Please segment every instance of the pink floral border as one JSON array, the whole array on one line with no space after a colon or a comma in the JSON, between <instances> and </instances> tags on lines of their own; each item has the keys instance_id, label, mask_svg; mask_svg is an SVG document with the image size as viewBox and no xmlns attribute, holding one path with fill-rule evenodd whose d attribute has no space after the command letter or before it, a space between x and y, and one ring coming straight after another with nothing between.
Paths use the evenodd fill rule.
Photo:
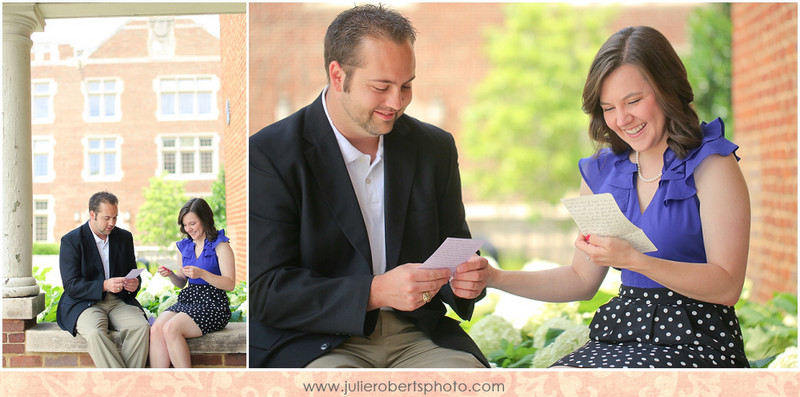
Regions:
<instances>
[{"instance_id":1,"label":"pink floral border","mask_svg":"<svg viewBox=\"0 0 800 397\"><path fill-rule=\"evenodd\" d=\"M796 370L691 370L671 371L649 370L586 370L513 370L443 371L439 370L419 371L362 370L344 371L276 370L173 370L157 372L153 370L123 371L97 370L49 370L5 369L0 372L0 396L31 395L84 396L106 395L118 397L155 395L168 396L190 395L205 396L391 396L613 396L739 396L756 397L800 395L800 371ZM331 391L330 387L338 387L340 391Z\"/></svg>"}]
</instances>

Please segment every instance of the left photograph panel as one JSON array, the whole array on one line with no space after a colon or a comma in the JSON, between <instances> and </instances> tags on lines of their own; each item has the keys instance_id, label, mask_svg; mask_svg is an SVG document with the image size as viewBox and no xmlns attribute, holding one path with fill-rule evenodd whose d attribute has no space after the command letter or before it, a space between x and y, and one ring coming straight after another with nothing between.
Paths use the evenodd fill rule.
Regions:
<instances>
[{"instance_id":1,"label":"left photograph panel","mask_svg":"<svg viewBox=\"0 0 800 397\"><path fill-rule=\"evenodd\" d=\"M246 139L247 109L247 23L245 3L3 3L3 85L2 206L3 369L176 368L242 369L246 367L247 311Z\"/></svg>"}]
</instances>

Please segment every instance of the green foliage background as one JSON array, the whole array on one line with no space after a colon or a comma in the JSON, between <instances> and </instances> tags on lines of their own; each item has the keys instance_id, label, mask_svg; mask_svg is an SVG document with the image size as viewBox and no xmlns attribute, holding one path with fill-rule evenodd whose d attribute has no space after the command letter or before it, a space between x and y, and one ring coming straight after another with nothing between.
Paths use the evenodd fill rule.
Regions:
<instances>
[{"instance_id":1,"label":"green foliage background","mask_svg":"<svg viewBox=\"0 0 800 397\"><path fill-rule=\"evenodd\" d=\"M165 250L182 238L177 221L178 213L187 200L184 189L184 181L167 180L163 174L149 179L150 185L144 188L144 202L138 211L136 227L138 232L137 243L143 245L155 245Z\"/></svg>"},{"instance_id":2,"label":"green foliage background","mask_svg":"<svg viewBox=\"0 0 800 397\"><path fill-rule=\"evenodd\" d=\"M220 167L220 168L217 180L212 185L212 196L206 199L214 214L215 222L215 227L218 229L222 229L227 227L226 207L226 198L225 175L224 168Z\"/></svg>"},{"instance_id":3,"label":"green foliage background","mask_svg":"<svg viewBox=\"0 0 800 397\"><path fill-rule=\"evenodd\" d=\"M586 133L589 118L581 111L581 95L587 71L596 52L607 36L607 23L614 10L608 7L587 8L561 4L514 4L505 5L506 20L503 28L488 31L486 53L492 69L474 90L474 104L464 113L462 141L471 166L464 167L464 184L484 199L546 200L554 203L569 190L577 190L580 182L576 160L591 153L592 148Z\"/></svg>"},{"instance_id":4,"label":"green foliage background","mask_svg":"<svg viewBox=\"0 0 800 397\"><path fill-rule=\"evenodd\" d=\"M709 122L718 117L723 118L726 128L726 135L730 140L734 124L731 101L732 56L731 43L732 27L729 3L713 3L695 9L689 16L689 35L692 52L683 58L695 97L695 106L701 121Z\"/></svg>"},{"instance_id":5,"label":"green foliage background","mask_svg":"<svg viewBox=\"0 0 800 397\"><path fill-rule=\"evenodd\" d=\"M32 249L32 255L58 255L60 251L60 243L51 243L33 242Z\"/></svg>"}]
</instances>

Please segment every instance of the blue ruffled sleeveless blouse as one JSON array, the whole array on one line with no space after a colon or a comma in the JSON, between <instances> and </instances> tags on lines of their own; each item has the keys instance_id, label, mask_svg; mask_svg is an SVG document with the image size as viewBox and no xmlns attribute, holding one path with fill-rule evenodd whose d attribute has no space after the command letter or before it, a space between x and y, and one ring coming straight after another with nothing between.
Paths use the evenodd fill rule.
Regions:
<instances>
[{"instance_id":1,"label":"blue ruffled sleeveless blouse","mask_svg":"<svg viewBox=\"0 0 800 397\"><path fill-rule=\"evenodd\" d=\"M711 154L726 156L734 153L738 146L724 138L724 123L718 118L710 123L701 123L704 137L700 146L690 151L684 159L679 159L671 149L667 148L663 156L663 173L654 197L645 211L641 212L636 188L637 166L629 160L630 150L617 155L607 148L601 150L598 156L581 159L579 165L582 176L593 193L611 193L620 209L631 222L641 228L658 249L646 254L656 258L694 263L706 263L706 257L698 198L693 173L702 161ZM621 268L622 285L644 288L663 288L663 286L640 273Z\"/></svg>"},{"instance_id":2,"label":"blue ruffled sleeveless blouse","mask_svg":"<svg viewBox=\"0 0 800 397\"><path fill-rule=\"evenodd\" d=\"M221 275L218 258L215 249L219 243L228 242L229 238L225 234L224 229L220 229L218 233L217 239L212 242L204 239L204 246L200 255L195 258L195 249L196 245L191 238L186 238L175 243L182 255L183 261L182 266L195 266L208 271L216 275ZM206 285L210 285L205 280L201 279L188 278L189 284Z\"/></svg>"}]
</instances>

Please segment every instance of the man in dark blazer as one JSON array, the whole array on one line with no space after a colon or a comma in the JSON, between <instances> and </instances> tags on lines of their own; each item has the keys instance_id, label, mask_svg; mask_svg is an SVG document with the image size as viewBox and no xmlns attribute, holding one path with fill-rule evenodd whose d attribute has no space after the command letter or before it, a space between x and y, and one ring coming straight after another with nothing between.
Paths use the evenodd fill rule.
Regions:
<instances>
[{"instance_id":1,"label":"man in dark blazer","mask_svg":"<svg viewBox=\"0 0 800 397\"><path fill-rule=\"evenodd\" d=\"M115 227L118 213L118 199L110 192L98 192L89 199L90 220L62 237L59 258L59 264L64 290L57 307L57 322L61 328L75 335L79 334L87 340L89 353L97 367L108 368L141 368L145 366L149 349L149 324L140 305L135 297L140 287L140 278L126 278L129 272L136 267L133 240L131 232ZM117 329L122 343L122 355L118 352L117 347L109 335L109 329Z\"/></svg>"},{"instance_id":2,"label":"man in dark blazer","mask_svg":"<svg viewBox=\"0 0 800 397\"><path fill-rule=\"evenodd\" d=\"M475 301L485 295L487 260L477 256L460 265L451 278L451 270L418 268L447 237L469 237L461 195L456 148L451 134L402 113L411 99L411 81L415 78L414 29L404 16L380 6L364 5L345 11L329 27L324 43L329 85L313 103L285 119L267 127L250 138L249 205L250 340L249 363L251 367L483 367L489 366L479 349L454 319L445 316L445 302L463 319L470 319Z\"/></svg>"}]
</instances>

